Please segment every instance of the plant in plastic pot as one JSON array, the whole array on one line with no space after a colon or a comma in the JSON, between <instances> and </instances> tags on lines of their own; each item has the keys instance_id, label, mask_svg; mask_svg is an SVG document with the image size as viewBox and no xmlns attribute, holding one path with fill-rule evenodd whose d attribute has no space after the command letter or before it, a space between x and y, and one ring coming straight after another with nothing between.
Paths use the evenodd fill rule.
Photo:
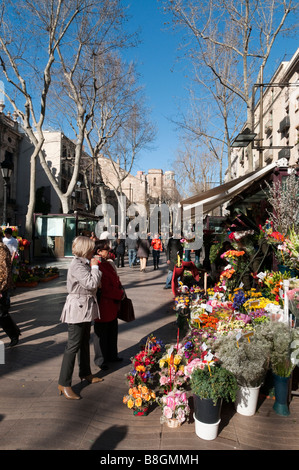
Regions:
<instances>
[{"instance_id":1,"label":"plant in plastic pot","mask_svg":"<svg viewBox=\"0 0 299 470\"><path fill-rule=\"evenodd\" d=\"M270 354L270 342L263 336L257 336L253 331L250 337L247 332L243 337L240 333L233 334L228 336L223 336L216 340L213 346L216 355L219 359L222 365L232 373L236 377L239 387L236 400L236 408L238 413L245 415L253 415L256 409L260 386L262 384L269 366Z\"/></svg>"},{"instance_id":2,"label":"plant in plastic pot","mask_svg":"<svg viewBox=\"0 0 299 470\"><path fill-rule=\"evenodd\" d=\"M195 368L192 373L190 383L194 401L194 414L196 419L202 422L211 423L215 423L220 419L221 405L223 400L228 401L235 401L237 390L237 382L234 375L218 363L214 363L212 366L206 365L202 368Z\"/></svg>"},{"instance_id":3,"label":"plant in plastic pot","mask_svg":"<svg viewBox=\"0 0 299 470\"><path fill-rule=\"evenodd\" d=\"M279 322L270 322L264 325L259 331L259 335L264 335L271 344L271 349L270 364L274 380L275 400L273 408L278 415L287 416L290 414L288 406L289 383L296 361L293 357L293 351L295 351L299 338L299 332L298 328L293 328L287 324Z\"/></svg>"}]
</instances>

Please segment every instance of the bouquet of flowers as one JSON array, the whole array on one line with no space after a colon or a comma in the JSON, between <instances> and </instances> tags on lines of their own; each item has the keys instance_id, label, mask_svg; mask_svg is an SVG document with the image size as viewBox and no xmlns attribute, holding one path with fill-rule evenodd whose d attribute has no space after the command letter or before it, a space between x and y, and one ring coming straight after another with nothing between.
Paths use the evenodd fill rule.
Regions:
<instances>
[{"instance_id":1,"label":"bouquet of flowers","mask_svg":"<svg viewBox=\"0 0 299 470\"><path fill-rule=\"evenodd\" d=\"M144 385L140 385L133 387L129 388L128 394L123 397L123 402L128 408L133 410L134 415L147 415L150 404L156 399L155 393L151 389Z\"/></svg>"},{"instance_id":2,"label":"bouquet of flowers","mask_svg":"<svg viewBox=\"0 0 299 470\"><path fill-rule=\"evenodd\" d=\"M289 302L290 309L293 315L297 318L299 318L299 288L295 288L288 291L287 290L287 294Z\"/></svg>"},{"instance_id":3,"label":"bouquet of flowers","mask_svg":"<svg viewBox=\"0 0 299 470\"><path fill-rule=\"evenodd\" d=\"M159 382L160 386L165 393L167 393L171 390L180 386L184 386L185 382L184 370L184 366L186 361L184 355L184 349L181 344L177 344L176 346L172 345L167 348L166 353L162 357L159 362L160 369L159 373L160 377Z\"/></svg>"},{"instance_id":4,"label":"bouquet of flowers","mask_svg":"<svg viewBox=\"0 0 299 470\"><path fill-rule=\"evenodd\" d=\"M186 392L176 389L174 389L165 395L156 399L157 403L161 406L162 410L161 424L165 422L172 427L178 426L182 424L187 418L190 412L190 406L189 408Z\"/></svg>"},{"instance_id":5,"label":"bouquet of flowers","mask_svg":"<svg viewBox=\"0 0 299 470\"><path fill-rule=\"evenodd\" d=\"M152 383L154 379L154 372L156 365L157 361L162 353L163 347L162 341L157 339L154 335L150 335L146 340L144 344L141 345L141 349L131 360L133 367L127 375L127 379L131 385L135 385L147 383L147 382Z\"/></svg>"}]
</instances>

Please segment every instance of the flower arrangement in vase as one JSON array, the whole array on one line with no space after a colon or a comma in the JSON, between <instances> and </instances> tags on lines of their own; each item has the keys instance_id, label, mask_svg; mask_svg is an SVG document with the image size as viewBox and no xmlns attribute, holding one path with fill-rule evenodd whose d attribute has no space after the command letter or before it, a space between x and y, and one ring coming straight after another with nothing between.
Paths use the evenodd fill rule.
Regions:
<instances>
[{"instance_id":1,"label":"flower arrangement in vase","mask_svg":"<svg viewBox=\"0 0 299 470\"><path fill-rule=\"evenodd\" d=\"M128 408L133 410L134 415L140 416L143 415L147 415L149 410L149 406L156 400L156 396L155 392L145 385L140 385L128 388L128 394L123 397L123 402Z\"/></svg>"},{"instance_id":2,"label":"flower arrangement in vase","mask_svg":"<svg viewBox=\"0 0 299 470\"><path fill-rule=\"evenodd\" d=\"M186 392L175 388L167 393L167 394L157 398L156 400L162 409L162 416L160 420L161 424L166 423L170 427L178 427L189 417L190 409Z\"/></svg>"},{"instance_id":3,"label":"flower arrangement in vase","mask_svg":"<svg viewBox=\"0 0 299 470\"><path fill-rule=\"evenodd\" d=\"M270 344L267 339L256 335L256 330L242 331L237 332L231 331L230 335L223 335L218 337L213 344L213 351L224 367L234 374L240 386L252 387L256 387L261 385L269 366L270 354Z\"/></svg>"}]
</instances>

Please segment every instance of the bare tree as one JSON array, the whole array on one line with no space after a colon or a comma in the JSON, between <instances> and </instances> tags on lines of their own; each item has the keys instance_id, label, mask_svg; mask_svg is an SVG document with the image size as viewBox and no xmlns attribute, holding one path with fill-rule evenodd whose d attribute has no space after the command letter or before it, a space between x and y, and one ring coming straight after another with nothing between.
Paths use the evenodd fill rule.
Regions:
<instances>
[{"instance_id":1,"label":"bare tree","mask_svg":"<svg viewBox=\"0 0 299 470\"><path fill-rule=\"evenodd\" d=\"M30 160L30 190L29 201L26 219L26 233L29 239L32 234L32 221L35 202L36 176L36 158L42 155L41 151L44 140L42 129L45 121L47 98L51 82L51 70L53 66L58 45L63 39L69 30L76 17L82 13L86 7L86 1L70 1L67 5L61 0L46 0L42 1L8 1L2 2L1 13L0 38L0 63L5 86L3 93L21 120L23 128L34 147L34 151Z\"/></svg>"},{"instance_id":2,"label":"bare tree","mask_svg":"<svg viewBox=\"0 0 299 470\"><path fill-rule=\"evenodd\" d=\"M30 163L30 193L26 221L26 236L31 239L32 231L32 221L35 202L36 178L36 158L39 157L41 165L61 200L63 211L67 213L69 199L77 180L86 124L91 117L95 93L91 93L88 103L82 93L82 83L94 79L90 72L92 52L103 53L110 48L122 46L126 40L125 35L121 34L121 26L125 15L120 0L99 0L95 2L91 0L40 0L6 0L2 2L0 33L0 64L5 83L4 94L21 120L24 129L34 148ZM49 168L42 150L44 141L43 130L46 118L47 100L53 77L60 73L61 82L60 93L68 95L68 103L72 102L76 112L76 117L73 123L76 139L76 154L72 178L65 194L61 192L58 181ZM95 85L91 82L90 89Z\"/></svg>"},{"instance_id":3,"label":"bare tree","mask_svg":"<svg viewBox=\"0 0 299 470\"><path fill-rule=\"evenodd\" d=\"M263 70L268 60L277 36L282 32L287 33L287 18L298 9L298 3L293 0L241 0L237 2L233 0L204 0L200 2L193 0L188 1L180 0L162 0L165 10L171 13L175 27L183 31L182 49L191 60L200 58L200 63L205 63L212 73L215 80L236 96L244 103L247 113L247 125L250 129L252 125L251 114L251 94L252 78L259 76L260 84L263 80ZM218 54L222 51L229 50L233 55L235 62L235 74L224 74L225 67L222 71L215 67L215 62L205 59L211 57L208 53L211 47L215 47ZM252 153L250 149L249 158L249 170L253 169ZM297 25L292 24L288 29L296 29ZM235 80L238 73L238 81Z\"/></svg>"}]
</instances>

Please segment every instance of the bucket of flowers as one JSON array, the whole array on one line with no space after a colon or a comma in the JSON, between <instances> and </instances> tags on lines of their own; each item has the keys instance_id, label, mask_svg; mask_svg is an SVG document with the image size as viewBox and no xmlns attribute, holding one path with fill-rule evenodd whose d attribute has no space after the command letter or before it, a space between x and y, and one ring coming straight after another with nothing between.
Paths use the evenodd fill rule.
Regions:
<instances>
[{"instance_id":1,"label":"bucket of flowers","mask_svg":"<svg viewBox=\"0 0 299 470\"><path fill-rule=\"evenodd\" d=\"M288 299L291 312L298 320L299 318L299 288L295 288L288 291L287 292Z\"/></svg>"},{"instance_id":2,"label":"bucket of flowers","mask_svg":"<svg viewBox=\"0 0 299 470\"><path fill-rule=\"evenodd\" d=\"M188 417L190 412L190 408L188 403L188 399L185 391L175 388L167 393L167 394L157 398L156 400L162 410L162 415L160 419L161 424L166 423L168 427L175 428L179 427Z\"/></svg>"},{"instance_id":3,"label":"bucket of flowers","mask_svg":"<svg viewBox=\"0 0 299 470\"><path fill-rule=\"evenodd\" d=\"M156 400L156 396L155 392L145 385L139 385L129 388L128 394L123 397L123 402L128 408L133 410L133 414L136 416L145 416L148 414L150 405Z\"/></svg>"}]
</instances>

